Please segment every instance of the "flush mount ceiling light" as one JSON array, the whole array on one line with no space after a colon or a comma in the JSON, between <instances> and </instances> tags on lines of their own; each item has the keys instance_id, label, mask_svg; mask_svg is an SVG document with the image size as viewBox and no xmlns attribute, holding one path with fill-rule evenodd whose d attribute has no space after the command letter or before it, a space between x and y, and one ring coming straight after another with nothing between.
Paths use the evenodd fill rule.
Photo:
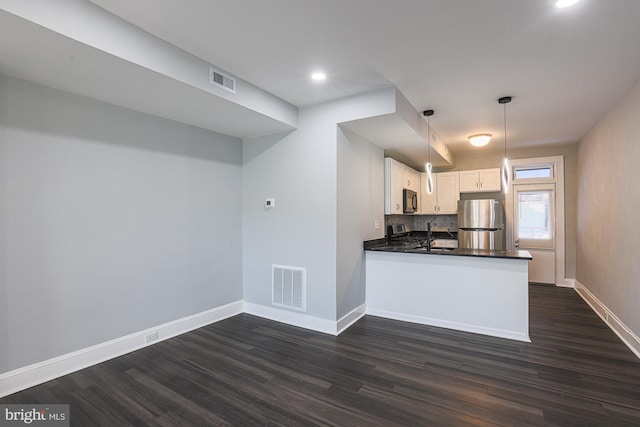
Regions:
<instances>
[{"instance_id":1,"label":"flush mount ceiling light","mask_svg":"<svg viewBox=\"0 0 640 427\"><path fill-rule=\"evenodd\" d=\"M509 162L507 156L507 123L506 104L510 103L513 98L509 96L498 98L498 102L504 106L504 161L501 176L502 174L502 181L504 193L507 195L510 181L511 172Z\"/></svg>"},{"instance_id":2,"label":"flush mount ceiling light","mask_svg":"<svg viewBox=\"0 0 640 427\"><path fill-rule=\"evenodd\" d=\"M431 145L430 120L429 118L434 114L434 110L424 110L423 115L427 117L428 131L428 161L426 165L427 181L426 179L427 193L432 194L434 189L433 184L432 168L431 157Z\"/></svg>"},{"instance_id":3,"label":"flush mount ceiling light","mask_svg":"<svg viewBox=\"0 0 640 427\"><path fill-rule=\"evenodd\" d=\"M326 80L327 77L325 73L323 72L315 72L311 74L311 79L314 81L322 81Z\"/></svg>"},{"instance_id":4,"label":"flush mount ceiling light","mask_svg":"<svg viewBox=\"0 0 640 427\"><path fill-rule=\"evenodd\" d=\"M479 147L484 146L488 144L490 140L492 135L490 134L475 134L477 135L472 135L468 137L470 143L474 146Z\"/></svg>"},{"instance_id":5,"label":"flush mount ceiling light","mask_svg":"<svg viewBox=\"0 0 640 427\"><path fill-rule=\"evenodd\" d=\"M564 8L569 7L576 4L579 0L558 0L555 5L556 8Z\"/></svg>"}]
</instances>

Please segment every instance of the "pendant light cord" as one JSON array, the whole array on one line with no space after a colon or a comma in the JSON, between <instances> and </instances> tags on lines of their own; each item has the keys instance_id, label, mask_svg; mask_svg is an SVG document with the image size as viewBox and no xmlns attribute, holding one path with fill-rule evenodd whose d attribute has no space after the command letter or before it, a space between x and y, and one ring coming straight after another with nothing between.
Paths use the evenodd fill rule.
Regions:
<instances>
[{"instance_id":1,"label":"pendant light cord","mask_svg":"<svg viewBox=\"0 0 640 427\"><path fill-rule=\"evenodd\" d=\"M430 118L431 117L427 116L428 130L428 162L431 163L431 142L430 144L431 139L430 126Z\"/></svg>"},{"instance_id":2,"label":"pendant light cord","mask_svg":"<svg viewBox=\"0 0 640 427\"><path fill-rule=\"evenodd\" d=\"M504 157L507 158L507 108L507 104L505 103L503 104L504 112Z\"/></svg>"},{"instance_id":3,"label":"pendant light cord","mask_svg":"<svg viewBox=\"0 0 640 427\"><path fill-rule=\"evenodd\" d=\"M506 104L511 102L512 98L509 96L500 98L498 102L504 106L504 161L502 171L501 173L502 177L502 182L505 195L506 193L507 195L510 183L511 168L510 168L507 156L507 109Z\"/></svg>"},{"instance_id":4,"label":"pendant light cord","mask_svg":"<svg viewBox=\"0 0 640 427\"><path fill-rule=\"evenodd\" d=\"M504 109L503 111L504 117L504 157L507 158L507 104L511 102L512 98L511 96L507 96L498 99L499 104L502 104Z\"/></svg>"}]
</instances>

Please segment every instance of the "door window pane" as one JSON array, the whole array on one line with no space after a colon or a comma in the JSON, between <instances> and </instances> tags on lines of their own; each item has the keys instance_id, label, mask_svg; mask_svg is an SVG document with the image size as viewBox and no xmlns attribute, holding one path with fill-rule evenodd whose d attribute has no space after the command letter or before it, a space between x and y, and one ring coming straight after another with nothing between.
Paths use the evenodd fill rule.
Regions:
<instances>
[{"instance_id":1,"label":"door window pane","mask_svg":"<svg viewBox=\"0 0 640 427\"><path fill-rule=\"evenodd\" d=\"M524 239L547 240L552 238L551 213L551 208L550 201L551 191L532 191L528 192L518 192L518 239Z\"/></svg>"}]
</instances>

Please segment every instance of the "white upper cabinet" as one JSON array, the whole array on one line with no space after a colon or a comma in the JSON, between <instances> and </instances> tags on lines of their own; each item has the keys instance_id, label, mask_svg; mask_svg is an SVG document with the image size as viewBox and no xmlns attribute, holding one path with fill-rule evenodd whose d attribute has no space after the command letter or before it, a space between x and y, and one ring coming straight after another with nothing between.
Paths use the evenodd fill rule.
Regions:
<instances>
[{"instance_id":1,"label":"white upper cabinet","mask_svg":"<svg viewBox=\"0 0 640 427\"><path fill-rule=\"evenodd\" d=\"M403 187L414 191L418 194L420 191L420 172L416 171L408 166L404 165L403 176Z\"/></svg>"},{"instance_id":2,"label":"white upper cabinet","mask_svg":"<svg viewBox=\"0 0 640 427\"><path fill-rule=\"evenodd\" d=\"M501 191L501 176L499 168L437 173L433 174L434 184L434 192L428 195L426 183L427 174L418 172L406 165L391 158L385 158L385 214L403 214L403 188L415 191L418 196L418 213L428 215L451 214L457 214L457 203L460 198L460 193L493 192Z\"/></svg>"},{"instance_id":3,"label":"white upper cabinet","mask_svg":"<svg viewBox=\"0 0 640 427\"><path fill-rule=\"evenodd\" d=\"M433 173L434 186L434 190L432 194L428 194L426 185L427 173L421 173L421 192L422 197L421 214L457 214L457 203L459 199L460 192L459 185L459 172Z\"/></svg>"},{"instance_id":4,"label":"white upper cabinet","mask_svg":"<svg viewBox=\"0 0 640 427\"><path fill-rule=\"evenodd\" d=\"M500 168L490 168L492 169L487 169L464 171L459 171L459 190L461 193L476 192L492 192L501 191L501 185Z\"/></svg>"},{"instance_id":5,"label":"white upper cabinet","mask_svg":"<svg viewBox=\"0 0 640 427\"><path fill-rule=\"evenodd\" d=\"M438 191L437 186L437 174L433 174L433 182L434 190L430 195L427 191L427 173L421 173L421 200L420 213L423 214L431 214L429 215L437 214L437 210L438 204L437 195Z\"/></svg>"},{"instance_id":6,"label":"white upper cabinet","mask_svg":"<svg viewBox=\"0 0 640 427\"><path fill-rule=\"evenodd\" d=\"M385 214L403 214L403 189L407 189L415 191L418 196L418 206L420 206L420 173L406 165L391 158L385 158Z\"/></svg>"},{"instance_id":7,"label":"white upper cabinet","mask_svg":"<svg viewBox=\"0 0 640 427\"><path fill-rule=\"evenodd\" d=\"M403 195L404 165L391 158L385 158L384 177L385 187L384 185L385 214L403 214Z\"/></svg>"},{"instance_id":8,"label":"white upper cabinet","mask_svg":"<svg viewBox=\"0 0 640 427\"><path fill-rule=\"evenodd\" d=\"M446 173L439 173L437 180L438 208L438 214L456 214L457 210L458 200L460 199L459 178L459 172L448 172Z\"/></svg>"},{"instance_id":9,"label":"white upper cabinet","mask_svg":"<svg viewBox=\"0 0 640 427\"><path fill-rule=\"evenodd\" d=\"M459 171L459 178L460 192L464 193L465 192L475 192L479 191L479 175L478 171L474 170L468 171Z\"/></svg>"}]
</instances>

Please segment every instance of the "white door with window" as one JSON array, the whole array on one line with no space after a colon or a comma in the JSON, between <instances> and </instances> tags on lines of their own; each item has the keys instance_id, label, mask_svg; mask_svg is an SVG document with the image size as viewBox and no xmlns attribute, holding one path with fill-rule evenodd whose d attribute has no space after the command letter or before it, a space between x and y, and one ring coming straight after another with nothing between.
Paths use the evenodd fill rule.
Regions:
<instances>
[{"instance_id":1,"label":"white door with window","mask_svg":"<svg viewBox=\"0 0 640 427\"><path fill-rule=\"evenodd\" d=\"M561 155L537 158L515 159L511 162L511 180L505 199L506 229L506 249L519 249L529 251L533 258L529 265L529 282L555 284L561 286L571 286L571 280L565 278L565 244L564 175L564 159Z\"/></svg>"},{"instance_id":2,"label":"white door with window","mask_svg":"<svg viewBox=\"0 0 640 427\"><path fill-rule=\"evenodd\" d=\"M513 214L512 233L514 249L521 249L529 251L533 258L529 265L529 282L554 284L556 280L556 244L555 240L556 232L555 224L556 220L556 201L555 184L517 184L513 187L512 198Z\"/></svg>"}]
</instances>

